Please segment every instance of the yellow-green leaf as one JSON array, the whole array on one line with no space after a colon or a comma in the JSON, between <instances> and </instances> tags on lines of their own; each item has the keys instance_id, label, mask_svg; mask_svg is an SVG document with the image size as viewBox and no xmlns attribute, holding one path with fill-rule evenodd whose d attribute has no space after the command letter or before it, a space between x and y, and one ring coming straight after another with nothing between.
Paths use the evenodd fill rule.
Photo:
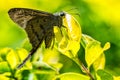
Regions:
<instances>
[{"instance_id":1,"label":"yellow-green leaf","mask_svg":"<svg viewBox=\"0 0 120 80\"><path fill-rule=\"evenodd\" d=\"M81 33L81 28L79 24L75 18L69 14L66 13L65 17L63 19L63 25L65 26L64 29L61 29L62 33L61 31L62 35L62 39L59 39L58 37L58 43L59 41L58 45L58 48L60 52L61 52L65 55L71 58L76 56L78 51L80 48ZM55 31L58 32L60 33L60 31ZM55 37L61 36L59 35Z\"/></svg>"},{"instance_id":2,"label":"yellow-green leaf","mask_svg":"<svg viewBox=\"0 0 120 80\"><path fill-rule=\"evenodd\" d=\"M63 66L61 65L63 64L59 63L59 54L57 50L54 49L50 50L52 49L47 49L44 51L44 55L42 56L44 56L43 61L44 62L48 64L58 70Z\"/></svg>"},{"instance_id":3,"label":"yellow-green leaf","mask_svg":"<svg viewBox=\"0 0 120 80\"><path fill-rule=\"evenodd\" d=\"M10 66L10 68L14 69L14 67L15 69L18 63L18 57L15 52L16 51L11 50L7 55L6 58Z\"/></svg>"},{"instance_id":4,"label":"yellow-green leaf","mask_svg":"<svg viewBox=\"0 0 120 80\"><path fill-rule=\"evenodd\" d=\"M76 56L79 49L80 49L80 45L77 41L69 40L68 39L68 43L64 44L66 41L65 39L63 43L62 41L60 45L59 43L59 49L58 47L59 51L60 51L65 55L70 58L75 57Z\"/></svg>"},{"instance_id":5,"label":"yellow-green leaf","mask_svg":"<svg viewBox=\"0 0 120 80\"><path fill-rule=\"evenodd\" d=\"M102 49L101 45L102 44L98 41L94 39L87 35L82 35L82 40L85 46L84 45L85 49L85 59L88 66L88 68L99 58L101 54L104 54L102 53L110 47L110 43L108 41Z\"/></svg>"},{"instance_id":6,"label":"yellow-green leaf","mask_svg":"<svg viewBox=\"0 0 120 80\"><path fill-rule=\"evenodd\" d=\"M96 73L96 78L97 80L101 80L100 76Z\"/></svg>"},{"instance_id":7,"label":"yellow-green leaf","mask_svg":"<svg viewBox=\"0 0 120 80\"><path fill-rule=\"evenodd\" d=\"M18 49L17 51L19 58L21 62L18 63L20 64L28 55L28 51L24 49ZM28 61L30 60L28 60L25 65L28 66L26 67L31 69L32 68L32 64Z\"/></svg>"},{"instance_id":8,"label":"yellow-green leaf","mask_svg":"<svg viewBox=\"0 0 120 80\"><path fill-rule=\"evenodd\" d=\"M0 61L6 61L6 55L13 49L7 48L3 48L1 49L0 50Z\"/></svg>"},{"instance_id":9,"label":"yellow-green leaf","mask_svg":"<svg viewBox=\"0 0 120 80\"><path fill-rule=\"evenodd\" d=\"M93 42L89 43L87 46L86 44L85 53L85 59L88 65L89 68L91 65L92 63L93 65L93 63L103 52L99 42Z\"/></svg>"},{"instance_id":10,"label":"yellow-green leaf","mask_svg":"<svg viewBox=\"0 0 120 80\"><path fill-rule=\"evenodd\" d=\"M97 72L98 76L102 79L100 80L113 80L113 76L109 73L103 70L98 70Z\"/></svg>"},{"instance_id":11,"label":"yellow-green leaf","mask_svg":"<svg viewBox=\"0 0 120 80\"><path fill-rule=\"evenodd\" d=\"M68 34L69 38L75 41L76 41L80 42L82 33L81 34L81 29L80 25L74 17L69 14L66 13L65 18L63 20L63 24L67 29Z\"/></svg>"},{"instance_id":12,"label":"yellow-green leaf","mask_svg":"<svg viewBox=\"0 0 120 80\"><path fill-rule=\"evenodd\" d=\"M98 69L104 69L105 65L105 55L103 54L101 54L99 58L93 63L93 66L96 72Z\"/></svg>"},{"instance_id":13,"label":"yellow-green leaf","mask_svg":"<svg viewBox=\"0 0 120 80\"><path fill-rule=\"evenodd\" d=\"M11 79L5 76L0 74L0 80L9 80Z\"/></svg>"},{"instance_id":14,"label":"yellow-green leaf","mask_svg":"<svg viewBox=\"0 0 120 80\"><path fill-rule=\"evenodd\" d=\"M44 56L43 61L49 64L54 64L58 62L59 60L59 56L58 52L54 49L50 50L52 49L47 49L44 51L44 55L42 56Z\"/></svg>"},{"instance_id":15,"label":"yellow-green leaf","mask_svg":"<svg viewBox=\"0 0 120 80\"><path fill-rule=\"evenodd\" d=\"M61 80L90 80L90 78L88 76L81 74L70 72L69 73L65 73L57 76L53 79L51 80L58 80L56 79Z\"/></svg>"},{"instance_id":16,"label":"yellow-green leaf","mask_svg":"<svg viewBox=\"0 0 120 80\"><path fill-rule=\"evenodd\" d=\"M103 50L106 50L110 48L110 43L108 42L104 45Z\"/></svg>"},{"instance_id":17,"label":"yellow-green leaf","mask_svg":"<svg viewBox=\"0 0 120 80\"><path fill-rule=\"evenodd\" d=\"M59 51L63 52L67 51L68 41L69 40L65 37L64 36L58 46Z\"/></svg>"},{"instance_id":18,"label":"yellow-green leaf","mask_svg":"<svg viewBox=\"0 0 120 80\"><path fill-rule=\"evenodd\" d=\"M0 74L0 80L10 80L10 78L6 76L11 76L11 73L10 72L6 72L2 74Z\"/></svg>"},{"instance_id":19,"label":"yellow-green leaf","mask_svg":"<svg viewBox=\"0 0 120 80\"><path fill-rule=\"evenodd\" d=\"M120 76L113 76L114 80L120 80Z\"/></svg>"},{"instance_id":20,"label":"yellow-green leaf","mask_svg":"<svg viewBox=\"0 0 120 80\"><path fill-rule=\"evenodd\" d=\"M10 68L7 62L5 61L1 62L0 63L0 73L9 72L10 70Z\"/></svg>"}]
</instances>

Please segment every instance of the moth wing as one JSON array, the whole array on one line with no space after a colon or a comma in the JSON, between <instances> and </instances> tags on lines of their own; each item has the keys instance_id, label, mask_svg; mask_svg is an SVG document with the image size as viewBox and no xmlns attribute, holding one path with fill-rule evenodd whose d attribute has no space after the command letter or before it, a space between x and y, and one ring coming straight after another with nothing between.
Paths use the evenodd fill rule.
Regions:
<instances>
[{"instance_id":1,"label":"moth wing","mask_svg":"<svg viewBox=\"0 0 120 80\"><path fill-rule=\"evenodd\" d=\"M45 37L45 47L48 48L51 46L52 42L52 41L54 38L54 34L53 29L50 30L53 30L49 33L45 33L47 34ZM52 47L53 47L53 46L52 45Z\"/></svg>"},{"instance_id":2,"label":"moth wing","mask_svg":"<svg viewBox=\"0 0 120 80\"><path fill-rule=\"evenodd\" d=\"M22 27L25 28L28 21L36 17L41 16L53 16L53 14L42 11L30 9L24 8L13 8L9 10L8 13L11 19L16 23Z\"/></svg>"},{"instance_id":3,"label":"moth wing","mask_svg":"<svg viewBox=\"0 0 120 80\"><path fill-rule=\"evenodd\" d=\"M45 33L44 35L44 30L41 26L39 22L37 24L36 20L37 22L39 18L38 19L34 18L36 19L32 19L29 21L28 22L26 26L27 26L25 29L26 33L27 32L31 45L32 43L33 50L35 50L36 52L36 50L40 45L43 41L44 39Z\"/></svg>"}]
</instances>

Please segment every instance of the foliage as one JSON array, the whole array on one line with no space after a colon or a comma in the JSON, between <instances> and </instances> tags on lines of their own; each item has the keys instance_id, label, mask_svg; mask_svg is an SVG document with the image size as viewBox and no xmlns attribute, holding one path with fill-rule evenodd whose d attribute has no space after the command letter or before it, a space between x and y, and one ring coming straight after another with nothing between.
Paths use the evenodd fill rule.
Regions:
<instances>
[{"instance_id":1,"label":"foliage","mask_svg":"<svg viewBox=\"0 0 120 80\"><path fill-rule=\"evenodd\" d=\"M1 23L0 26L0 76L0 80L7 80L11 79L16 80L89 80L95 78L93 79L100 80L120 80L120 63L119 65L120 59L119 61L120 55L120 40L119 33L120 35L119 20L120 20L119 13L117 10L120 7L118 3L120 3L119 1L113 1L107 2L103 0L94 1L90 0L85 0L87 1L81 0L59 0L53 1L49 0L19 0L16 4L16 0L8 0L6 1L1 1L0 10ZM44 10L50 12L57 12L61 10L65 10L67 11L66 16L63 20L64 21L63 25L66 26L59 29L59 28L55 26L54 29L55 36L56 38L55 43L53 49L45 49L45 44L43 43L31 59L28 61L26 63L21 69L16 69L16 68L25 58L29 53L32 47L28 39L25 31L12 22L8 16L7 11L13 7L26 7L34 9ZM74 9L73 7L77 7L79 9ZM5 4L7 1L8 5ZM54 4L52 5L47 5L49 4ZM70 15L67 13L71 13ZM77 14L76 16L73 14ZM113 7L110 6L113 5Z\"/></svg>"}]
</instances>

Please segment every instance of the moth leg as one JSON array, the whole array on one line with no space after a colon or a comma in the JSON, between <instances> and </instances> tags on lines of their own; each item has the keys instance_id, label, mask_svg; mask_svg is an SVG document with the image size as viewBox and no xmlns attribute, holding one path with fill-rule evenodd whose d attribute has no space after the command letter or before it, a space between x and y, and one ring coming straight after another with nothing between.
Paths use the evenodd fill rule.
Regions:
<instances>
[{"instance_id":1,"label":"moth leg","mask_svg":"<svg viewBox=\"0 0 120 80\"><path fill-rule=\"evenodd\" d=\"M52 36L48 36L50 35L46 36L45 41L45 48L49 48L51 46L52 40Z\"/></svg>"},{"instance_id":2,"label":"moth leg","mask_svg":"<svg viewBox=\"0 0 120 80\"><path fill-rule=\"evenodd\" d=\"M55 48L54 47L55 42L55 38L53 38L52 43L51 49Z\"/></svg>"},{"instance_id":3,"label":"moth leg","mask_svg":"<svg viewBox=\"0 0 120 80\"><path fill-rule=\"evenodd\" d=\"M64 34L63 35L64 32L62 31L65 31L61 29L65 29L67 31L68 31L67 27L63 25L62 26L60 29L60 32L63 38Z\"/></svg>"}]
</instances>

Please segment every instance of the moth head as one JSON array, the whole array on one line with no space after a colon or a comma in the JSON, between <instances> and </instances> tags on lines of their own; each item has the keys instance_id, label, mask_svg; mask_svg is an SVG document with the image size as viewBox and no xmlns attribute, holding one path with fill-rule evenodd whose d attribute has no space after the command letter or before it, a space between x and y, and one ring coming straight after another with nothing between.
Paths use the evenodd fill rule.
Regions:
<instances>
[{"instance_id":1,"label":"moth head","mask_svg":"<svg viewBox=\"0 0 120 80\"><path fill-rule=\"evenodd\" d=\"M61 12L60 11L59 16L64 17L65 17L66 13L65 12Z\"/></svg>"},{"instance_id":2,"label":"moth head","mask_svg":"<svg viewBox=\"0 0 120 80\"><path fill-rule=\"evenodd\" d=\"M56 16L60 16L58 17L64 18L66 14L66 12L60 11L62 12L57 13L59 12L53 14Z\"/></svg>"}]
</instances>

